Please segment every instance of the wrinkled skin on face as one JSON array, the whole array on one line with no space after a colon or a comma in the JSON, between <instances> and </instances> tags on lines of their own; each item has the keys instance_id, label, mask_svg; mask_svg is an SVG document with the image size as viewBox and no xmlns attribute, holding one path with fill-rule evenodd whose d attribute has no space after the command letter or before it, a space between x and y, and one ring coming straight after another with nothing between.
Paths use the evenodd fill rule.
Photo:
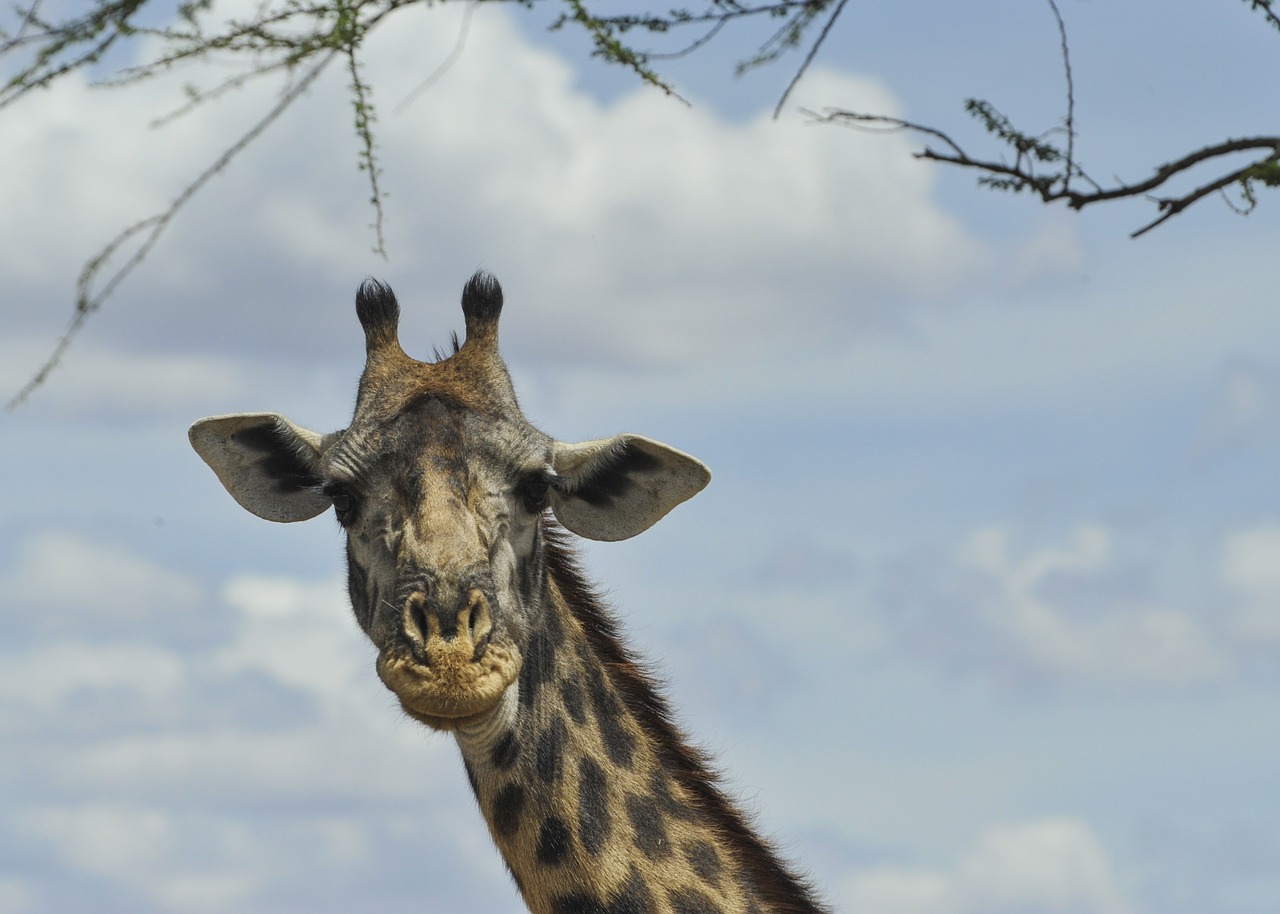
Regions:
<instances>
[{"instance_id":1,"label":"wrinkled skin on face","mask_svg":"<svg viewBox=\"0 0 1280 914\"><path fill-rule=\"evenodd\" d=\"M389 288L369 281L357 296L357 313L365 333L367 358L352 422L343 430L322 436L273 413L236 414L200 420L189 430L192 445L238 502L255 515L278 522L304 521L332 508L346 533L349 590L356 619L379 651L376 671L409 715L435 728L452 729L490 713L518 683L523 653L548 596L541 528L547 509L570 531L596 540L619 540L638 534L706 485L710 472L693 457L635 434L575 444L559 443L532 426L520 412L507 370L497 352L497 323L502 305L502 291L488 274L476 274L462 293L467 339L450 357L434 362L417 362L401 350L397 332L399 306Z\"/></svg>"},{"instance_id":2,"label":"wrinkled skin on face","mask_svg":"<svg viewBox=\"0 0 1280 914\"><path fill-rule=\"evenodd\" d=\"M322 461L322 490L342 509L338 516L347 533L349 589L356 618L379 650L377 672L412 717L444 730L492 709L520 674L521 648L541 607L542 570L538 562L539 520L553 480L550 440L530 428L474 414L429 397L391 419L342 436Z\"/></svg>"}]
</instances>

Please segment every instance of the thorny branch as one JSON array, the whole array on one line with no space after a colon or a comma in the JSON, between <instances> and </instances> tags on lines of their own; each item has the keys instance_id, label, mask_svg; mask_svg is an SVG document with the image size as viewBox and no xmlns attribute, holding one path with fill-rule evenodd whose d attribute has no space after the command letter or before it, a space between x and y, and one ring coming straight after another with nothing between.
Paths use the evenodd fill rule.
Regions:
<instances>
[{"instance_id":1,"label":"thorny branch","mask_svg":"<svg viewBox=\"0 0 1280 914\"><path fill-rule=\"evenodd\" d=\"M946 148L941 150L927 145L914 157L982 171L977 183L993 189L1016 192L1029 190L1047 204L1061 201L1076 211L1097 203L1143 196L1155 205L1159 215L1130 234L1137 239L1212 193L1221 193L1232 210L1245 216L1257 206L1257 186L1280 187L1280 136L1262 136L1227 140L1212 144L1155 168L1146 180L1116 183L1106 189L1085 172L1076 159L1075 91L1066 28L1056 0L1047 0L1057 24L1066 87L1063 126L1035 135L1020 131L987 100L967 99L964 108L989 133L1015 154L1012 162L974 157L942 130L899 118L829 108L820 113L805 111L816 123L834 123L874 131L906 131L932 138ZM1238 161L1242 153L1262 154L1188 191L1161 195L1153 193L1202 164L1224 160ZM1271 25L1280 31L1280 17L1272 8L1273 0L1246 0L1254 11L1260 11ZM1224 192L1234 186L1244 204L1234 203ZM1085 182L1091 189L1084 192L1072 187L1073 178ZM1060 133L1066 136L1064 149L1049 140Z\"/></svg>"},{"instance_id":2,"label":"thorny branch","mask_svg":"<svg viewBox=\"0 0 1280 914\"><path fill-rule=\"evenodd\" d=\"M1064 121L1064 128L1066 136L1066 145L1064 178L1063 182L1064 188L1068 187L1075 167L1074 146L1076 135L1074 117L1075 100L1074 85L1066 27L1060 11L1055 0L1047 0L1056 22L1060 39L1060 51L1062 58L1065 79L1066 111Z\"/></svg>"},{"instance_id":3,"label":"thorny branch","mask_svg":"<svg viewBox=\"0 0 1280 914\"><path fill-rule=\"evenodd\" d=\"M1273 4L1274 0L1246 0L1250 5L1252 10L1261 12L1265 19L1276 29L1280 31L1280 14L1277 14L1273 8Z\"/></svg>"},{"instance_id":4,"label":"thorny branch","mask_svg":"<svg viewBox=\"0 0 1280 914\"><path fill-rule=\"evenodd\" d=\"M645 12L604 15L588 12L586 0L562 0L567 8L550 26L553 31L571 23L583 27L593 40L593 55L629 69L644 81L683 102L673 86L652 68L652 62L683 57L706 45L730 23L758 18L783 19L783 24L757 48L756 52L738 64L737 73L771 62L802 45L811 25L832 5L836 7L819 37L810 47L809 58L801 65L798 80L823 42L848 0L781 0L763 3L745 3L734 0L705 0L702 12L692 12L686 9L673 9L663 15ZM706 29L697 39L673 51L641 50L625 37L632 31L648 32L651 36L662 36L691 26Z\"/></svg>"},{"instance_id":5,"label":"thorny branch","mask_svg":"<svg viewBox=\"0 0 1280 914\"><path fill-rule=\"evenodd\" d=\"M1280 186L1280 136L1264 136L1229 140L1206 147L1156 168L1148 179L1103 188L1075 165L1071 171L1037 173L1034 162L1066 159L1055 147L1040 143L1029 149L1020 147L1014 163L973 158L947 134L935 128L892 117L829 109L820 114L808 112L818 123L838 123L875 130L904 130L932 137L948 148L942 151L927 145L914 157L984 171L979 183L998 189L1015 191L1030 190L1046 203L1064 201L1069 208L1079 210L1092 204L1130 197L1147 196L1162 214L1130 234L1138 238L1207 196L1237 183L1247 204L1237 211L1247 212L1256 206L1255 185ZM1152 192L1204 162L1259 149L1265 154L1190 191L1178 195L1152 196ZM1090 183L1094 189L1086 192L1071 189L1066 180L1070 173Z\"/></svg>"}]
</instances>

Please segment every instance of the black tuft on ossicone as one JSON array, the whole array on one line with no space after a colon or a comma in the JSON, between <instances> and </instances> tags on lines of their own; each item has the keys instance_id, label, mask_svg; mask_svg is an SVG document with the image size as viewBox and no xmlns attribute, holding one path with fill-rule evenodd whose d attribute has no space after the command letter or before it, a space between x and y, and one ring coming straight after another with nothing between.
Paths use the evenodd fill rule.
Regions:
<instances>
[{"instance_id":1,"label":"black tuft on ossicone","mask_svg":"<svg viewBox=\"0 0 1280 914\"><path fill-rule=\"evenodd\" d=\"M356 298L356 309L358 318L370 342L381 341L389 337L394 338L399 321L400 309L395 294L389 286L373 278L368 278L360 285Z\"/></svg>"},{"instance_id":2,"label":"black tuft on ossicone","mask_svg":"<svg viewBox=\"0 0 1280 914\"><path fill-rule=\"evenodd\" d=\"M501 312L503 304L503 293L500 285L494 276L481 269L473 275L464 287L461 302L464 315L469 321L491 322L497 320Z\"/></svg>"}]
</instances>

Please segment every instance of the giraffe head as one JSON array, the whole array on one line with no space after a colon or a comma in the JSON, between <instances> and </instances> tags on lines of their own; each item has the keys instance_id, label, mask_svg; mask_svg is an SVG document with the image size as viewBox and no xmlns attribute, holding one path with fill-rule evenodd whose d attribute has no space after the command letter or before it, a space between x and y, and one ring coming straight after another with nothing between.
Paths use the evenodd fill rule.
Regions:
<instances>
[{"instance_id":1,"label":"giraffe head","mask_svg":"<svg viewBox=\"0 0 1280 914\"><path fill-rule=\"evenodd\" d=\"M278 522L306 521L332 508L346 534L350 598L357 621L378 649L377 673L411 716L440 730L481 719L517 687L523 657L544 610L545 570L540 520L547 508L566 529L593 540L620 540L640 533L708 484L710 472L694 458L653 440L633 435L575 444L560 443L541 432L523 417L496 342L503 294L493 277L479 272L468 282L461 297L467 337L448 357L427 363L405 355L398 338L399 306L390 288L370 280L358 290L356 309L366 339L366 358L353 418L346 429L321 436L271 412L203 418L190 428L190 442L239 504L259 517Z\"/></svg>"}]
</instances>

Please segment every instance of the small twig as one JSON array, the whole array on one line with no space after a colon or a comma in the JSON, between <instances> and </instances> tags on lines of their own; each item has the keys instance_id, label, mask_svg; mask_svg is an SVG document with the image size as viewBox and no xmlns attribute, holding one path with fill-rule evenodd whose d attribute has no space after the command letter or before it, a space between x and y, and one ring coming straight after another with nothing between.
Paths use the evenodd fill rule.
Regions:
<instances>
[{"instance_id":1,"label":"small twig","mask_svg":"<svg viewBox=\"0 0 1280 914\"><path fill-rule=\"evenodd\" d=\"M10 47L17 46L21 44L29 27L38 21L37 16L37 11L43 0L32 0L31 4L23 13L22 20L12 39L0 48L0 53L7 51Z\"/></svg>"},{"instance_id":2,"label":"small twig","mask_svg":"<svg viewBox=\"0 0 1280 914\"><path fill-rule=\"evenodd\" d=\"M359 168L367 173L370 190L370 202L375 212L374 230L376 242L373 252L388 260L384 234L384 196L378 180L381 172L377 157L375 140L372 126L375 120L375 111L370 98L371 90L361 77L355 42L343 49L351 79L352 105L354 113L356 135L362 145L359 154Z\"/></svg>"},{"instance_id":3,"label":"small twig","mask_svg":"<svg viewBox=\"0 0 1280 914\"><path fill-rule=\"evenodd\" d=\"M829 108L822 115L806 108L800 111L817 123L837 123L860 132L875 133L893 133L910 131L935 137L953 149L958 157L967 157L961 148L946 134L940 130L895 117L874 115Z\"/></svg>"},{"instance_id":4,"label":"small twig","mask_svg":"<svg viewBox=\"0 0 1280 914\"><path fill-rule=\"evenodd\" d=\"M1064 190L1068 190L1071 179L1076 170L1074 154L1075 131L1074 122L1074 85L1065 23L1055 0L1047 0L1056 20L1059 32L1061 52L1066 83L1067 109L1064 124L1067 136L1066 145L1066 158L1063 182Z\"/></svg>"},{"instance_id":5,"label":"small twig","mask_svg":"<svg viewBox=\"0 0 1280 914\"><path fill-rule=\"evenodd\" d=\"M193 87L188 88L189 98L187 102L172 110L153 118L148 124L151 129L161 128L191 113L207 102L212 101L234 90L238 90L253 81L289 68L287 63L279 62L262 66L258 69L230 77L208 90L197 90ZM119 83L109 83L111 87Z\"/></svg>"},{"instance_id":6,"label":"small twig","mask_svg":"<svg viewBox=\"0 0 1280 914\"><path fill-rule=\"evenodd\" d=\"M839 0L834 10L800 66L780 98L773 113L773 119L777 120L781 113L783 106L810 66L844 8L848 0Z\"/></svg>"},{"instance_id":7,"label":"small twig","mask_svg":"<svg viewBox=\"0 0 1280 914\"><path fill-rule=\"evenodd\" d=\"M680 59L694 52L711 41L723 28L729 20L727 14L716 21L706 33L685 47L677 51L660 53L656 52L646 52L645 57L650 60L658 60L667 61Z\"/></svg>"},{"instance_id":8,"label":"small twig","mask_svg":"<svg viewBox=\"0 0 1280 914\"><path fill-rule=\"evenodd\" d=\"M405 96L392 110L394 115L400 115L425 92L429 89L453 67L465 48L472 19L478 0L473 0L465 6L462 22L454 46L443 62Z\"/></svg>"},{"instance_id":9,"label":"small twig","mask_svg":"<svg viewBox=\"0 0 1280 914\"><path fill-rule=\"evenodd\" d=\"M605 17L594 16L587 11L582 0L563 0L573 13L563 15L561 21L573 21L582 27L591 38L595 48L593 54L609 62L618 64L630 70L647 83L659 89L668 96L688 106L689 102L676 92L674 87L649 66L645 55L619 40L613 31L626 25L625 20L620 23Z\"/></svg>"}]
</instances>

